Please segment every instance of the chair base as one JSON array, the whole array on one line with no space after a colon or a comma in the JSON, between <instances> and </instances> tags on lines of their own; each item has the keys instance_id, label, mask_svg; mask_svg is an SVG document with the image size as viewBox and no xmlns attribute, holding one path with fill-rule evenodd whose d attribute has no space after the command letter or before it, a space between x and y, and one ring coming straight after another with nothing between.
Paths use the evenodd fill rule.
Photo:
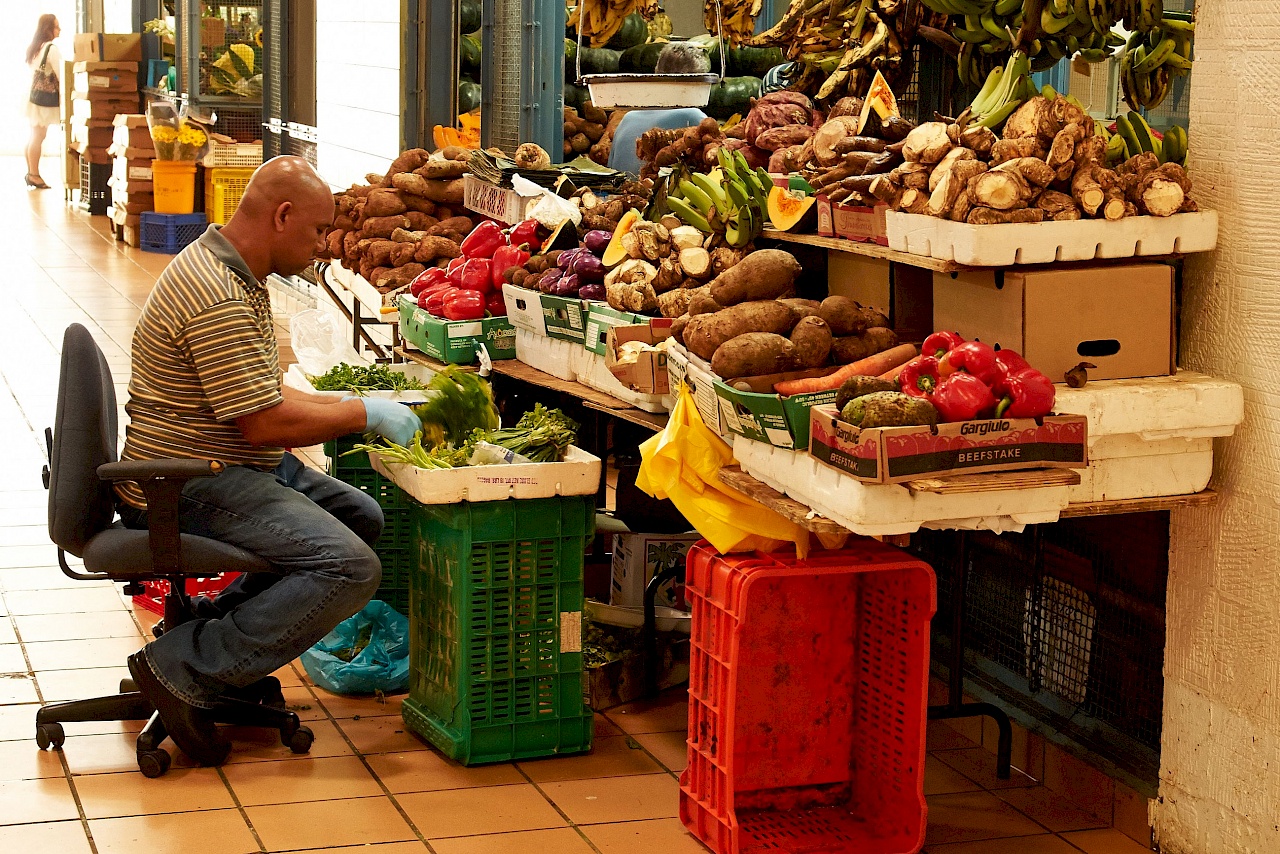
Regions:
<instances>
[{"instance_id":1,"label":"chair base","mask_svg":"<svg viewBox=\"0 0 1280 854\"><path fill-rule=\"evenodd\" d=\"M136 740L138 768L146 777L160 777L170 768L171 756L161 745L169 735L159 716L129 678L121 681L121 693L110 696L57 703L42 707L36 714L36 741L41 749L60 749L65 741L64 723L73 722L146 720L147 724ZM281 743L297 754L308 753L314 738L311 729L302 725L297 715L286 709L279 681L273 677L267 677L252 685L220 700L211 713L218 724L275 729L279 732Z\"/></svg>"}]
</instances>

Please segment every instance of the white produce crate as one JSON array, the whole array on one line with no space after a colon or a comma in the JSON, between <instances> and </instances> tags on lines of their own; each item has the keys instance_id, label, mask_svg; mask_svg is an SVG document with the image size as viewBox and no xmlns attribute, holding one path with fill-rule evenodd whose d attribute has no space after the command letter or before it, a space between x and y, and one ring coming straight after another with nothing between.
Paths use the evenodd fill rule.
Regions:
<instances>
[{"instance_id":1,"label":"white produce crate","mask_svg":"<svg viewBox=\"0 0 1280 854\"><path fill-rule=\"evenodd\" d=\"M588 86L591 101L598 108L673 108L703 107L708 104L712 85L719 81L719 76L710 74L587 74L580 79Z\"/></svg>"},{"instance_id":2,"label":"white produce crate","mask_svg":"<svg viewBox=\"0 0 1280 854\"><path fill-rule=\"evenodd\" d=\"M1000 266L1193 253L1214 250L1217 241L1218 215L1216 211L1203 211L1166 217L1136 216L1114 221L1088 219L1066 222L1016 223L988 225L973 225L930 216L889 211L886 215L888 244L891 249L972 266Z\"/></svg>"},{"instance_id":3,"label":"white produce crate","mask_svg":"<svg viewBox=\"0 0 1280 854\"><path fill-rule=\"evenodd\" d=\"M706 425L715 433L723 438L729 437L728 428L723 424L719 398L715 390L715 376L707 363L677 343L673 343L668 350L667 357L668 374L673 406L678 395L680 382L685 380L691 387L693 396L699 412Z\"/></svg>"},{"instance_id":4,"label":"white produce crate","mask_svg":"<svg viewBox=\"0 0 1280 854\"><path fill-rule=\"evenodd\" d=\"M299 364L293 363L285 373L283 381L285 385L305 392L322 396L342 397L352 393L344 391L326 391L316 390L308 377ZM401 392L400 391L370 391L365 393L365 397L386 399L406 403L422 403L428 398L427 390L409 390ZM386 366L393 372L400 373L418 380L425 385L434 377L436 372L427 366L414 363L405 363Z\"/></svg>"},{"instance_id":5,"label":"white produce crate","mask_svg":"<svg viewBox=\"0 0 1280 854\"><path fill-rule=\"evenodd\" d=\"M577 382L609 395L629 404L634 407L652 413L668 412L675 401L671 395L647 394L631 390L622 384L607 367L606 358L584 349L575 361L575 371Z\"/></svg>"},{"instance_id":6,"label":"white produce crate","mask_svg":"<svg viewBox=\"0 0 1280 854\"><path fill-rule=\"evenodd\" d=\"M889 484L865 484L821 462L804 451L785 449L735 436L732 451L741 468L753 477L811 507L815 512L860 535L881 536L912 533L921 528L1008 531L1019 532L1027 525L1055 522L1068 502L1068 487L1054 486L946 495L910 492L905 486Z\"/></svg>"},{"instance_id":7,"label":"white produce crate","mask_svg":"<svg viewBox=\"0 0 1280 854\"><path fill-rule=\"evenodd\" d=\"M577 365L586 352L579 344L564 340L550 338L544 335L539 335L521 327L515 327L516 358L529 366L563 380L577 381Z\"/></svg>"},{"instance_id":8,"label":"white produce crate","mask_svg":"<svg viewBox=\"0 0 1280 854\"><path fill-rule=\"evenodd\" d=\"M1075 503L1193 494L1207 488L1213 472L1213 439L1232 435L1244 416L1243 390L1237 384L1189 371L1179 371L1176 376L1091 382L1080 390L1057 385L1056 413L1085 415L1088 419L1089 468L1080 471L1082 483L1070 489L1070 500Z\"/></svg>"},{"instance_id":9,"label":"white produce crate","mask_svg":"<svg viewBox=\"0 0 1280 854\"><path fill-rule=\"evenodd\" d=\"M383 294L357 272L348 269L336 260L329 263L329 274L336 283L348 290L359 303L371 312L375 312L374 321L399 325L399 310L383 312L382 308L396 308L399 294L406 290L407 286Z\"/></svg>"},{"instance_id":10,"label":"white produce crate","mask_svg":"<svg viewBox=\"0 0 1280 854\"><path fill-rule=\"evenodd\" d=\"M371 466L379 473L391 480L412 498L422 504L448 504L464 501L475 502L595 494L600 486L601 459L575 446L570 446L563 462L554 463L502 464L429 470L402 463L386 462L376 453L370 453Z\"/></svg>"}]
</instances>

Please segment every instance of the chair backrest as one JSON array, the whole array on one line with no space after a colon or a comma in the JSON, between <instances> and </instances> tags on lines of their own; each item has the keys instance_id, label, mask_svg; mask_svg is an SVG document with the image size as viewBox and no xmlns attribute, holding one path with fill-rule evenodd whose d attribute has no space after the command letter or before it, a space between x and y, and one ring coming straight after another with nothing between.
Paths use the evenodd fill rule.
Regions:
<instances>
[{"instance_id":1,"label":"chair backrest","mask_svg":"<svg viewBox=\"0 0 1280 854\"><path fill-rule=\"evenodd\" d=\"M71 324L64 333L53 440L50 455L48 526L51 540L63 550L80 557L93 536L111 525L115 514L112 486L97 476L97 466L117 460L118 428L115 393L110 369L102 352L86 328L79 324Z\"/></svg>"},{"instance_id":2,"label":"chair backrest","mask_svg":"<svg viewBox=\"0 0 1280 854\"><path fill-rule=\"evenodd\" d=\"M638 175L642 164L636 153L636 144L638 137L648 130L656 128L675 129L698 125L707 116L702 110L693 108L655 110L632 110L625 115L616 129L608 163L609 168Z\"/></svg>"}]
</instances>

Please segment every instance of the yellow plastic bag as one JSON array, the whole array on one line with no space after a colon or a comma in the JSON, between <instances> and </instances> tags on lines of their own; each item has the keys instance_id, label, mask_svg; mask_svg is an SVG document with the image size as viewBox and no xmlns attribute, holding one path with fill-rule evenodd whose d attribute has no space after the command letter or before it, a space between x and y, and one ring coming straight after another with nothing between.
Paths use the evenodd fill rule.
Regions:
<instances>
[{"instance_id":1,"label":"yellow plastic bag","mask_svg":"<svg viewBox=\"0 0 1280 854\"><path fill-rule=\"evenodd\" d=\"M701 535L721 553L749 551L774 551L793 542L801 559L808 553L808 531L769 508L720 482L716 475L722 467L733 463L731 448L704 424L688 386L682 383L666 428L640 446L642 461L636 480L637 487L656 498L669 498Z\"/></svg>"}]
</instances>

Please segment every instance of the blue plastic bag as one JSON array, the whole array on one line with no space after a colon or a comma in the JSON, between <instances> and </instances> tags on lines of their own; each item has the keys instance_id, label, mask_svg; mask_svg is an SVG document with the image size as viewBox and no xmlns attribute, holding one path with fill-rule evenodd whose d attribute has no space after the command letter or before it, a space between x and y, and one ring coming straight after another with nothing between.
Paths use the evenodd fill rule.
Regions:
<instances>
[{"instance_id":1,"label":"blue plastic bag","mask_svg":"<svg viewBox=\"0 0 1280 854\"><path fill-rule=\"evenodd\" d=\"M373 599L359 612L340 623L328 634L300 656L306 672L318 686L337 694L388 693L407 690L409 682L409 620L383 601Z\"/></svg>"}]
</instances>

